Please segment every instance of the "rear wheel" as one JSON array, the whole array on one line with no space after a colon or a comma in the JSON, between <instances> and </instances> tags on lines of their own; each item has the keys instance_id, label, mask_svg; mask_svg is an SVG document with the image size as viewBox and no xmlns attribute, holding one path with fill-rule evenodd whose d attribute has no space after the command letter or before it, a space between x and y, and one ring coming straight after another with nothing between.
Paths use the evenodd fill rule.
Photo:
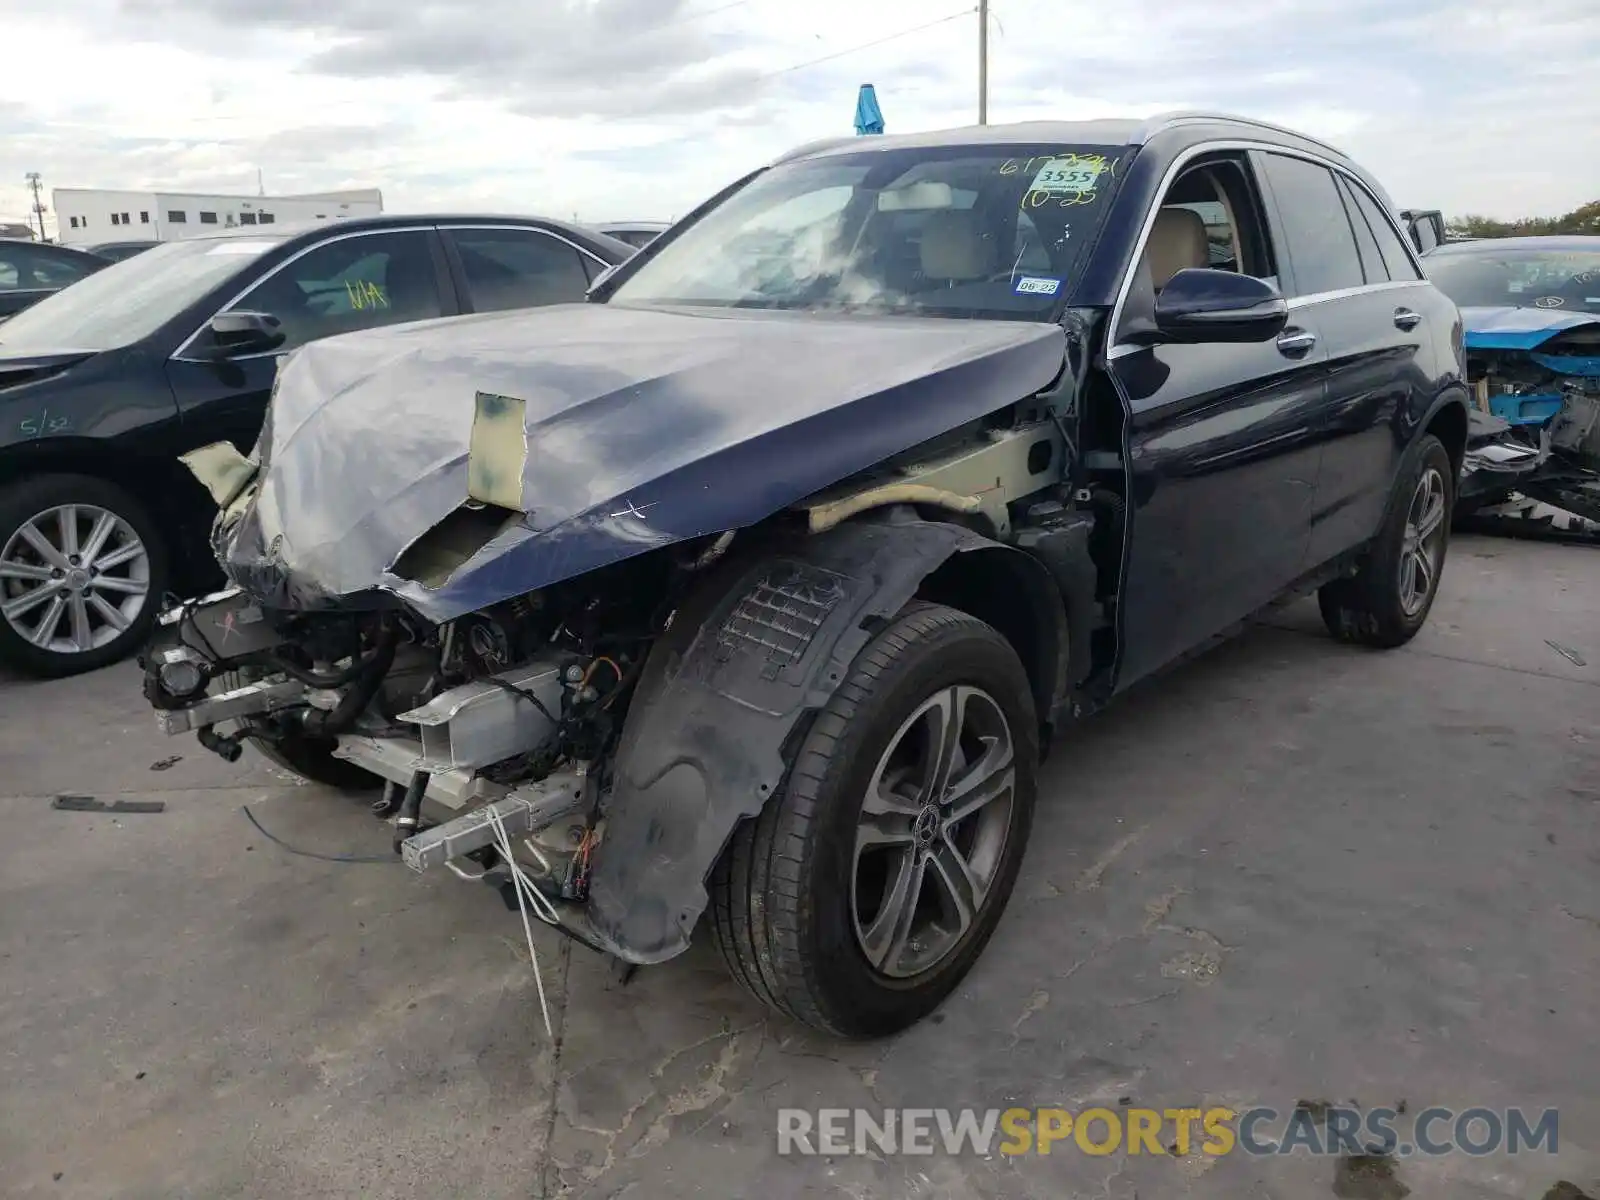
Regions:
<instances>
[{"instance_id":1,"label":"rear wheel","mask_svg":"<svg viewBox=\"0 0 1600 1200\"><path fill-rule=\"evenodd\" d=\"M0 492L0 660L29 675L59 678L92 670L124 658L144 643L154 622L169 575L166 543L145 508L123 489L107 481L87 476L51 475L22 480Z\"/></svg>"},{"instance_id":2,"label":"rear wheel","mask_svg":"<svg viewBox=\"0 0 1600 1200\"><path fill-rule=\"evenodd\" d=\"M1395 482L1396 493L1387 519L1357 575L1325 585L1318 593L1321 615L1331 634L1338 640L1380 648L1393 648L1408 642L1425 623L1438 589L1448 549L1454 498L1454 469L1444 445L1430 433L1422 435Z\"/></svg>"},{"instance_id":3,"label":"rear wheel","mask_svg":"<svg viewBox=\"0 0 1600 1200\"><path fill-rule=\"evenodd\" d=\"M741 824L712 875L712 914L715 937L731 972L759 999L790 1016L836 1036L875 1038L903 1029L933 1010L970 970L999 921L1020 867L1033 812L1038 725L1027 678L1009 642L982 621L950 608L918 605L882 631L858 656L850 675L814 720L782 789L758 817Z\"/></svg>"}]
</instances>

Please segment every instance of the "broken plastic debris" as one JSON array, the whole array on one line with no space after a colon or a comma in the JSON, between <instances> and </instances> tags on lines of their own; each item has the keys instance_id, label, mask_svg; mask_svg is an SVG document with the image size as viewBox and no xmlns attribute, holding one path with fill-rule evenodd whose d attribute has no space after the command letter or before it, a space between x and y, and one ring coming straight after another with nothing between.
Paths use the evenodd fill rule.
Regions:
<instances>
[{"instance_id":1,"label":"broken plastic debris","mask_svg":"<svg viewBox=\"0 0 1600 1200\"><path fill-rule=\"evenodd\" d=\"M1576 650L1549 639L1545 639L1545 643L1576 666L1583 667L1587 665L1586 661Z\"/></svg>"},{"instance_id":2,"label":"broken plastic debris","mask_svg":"<svg viewBox=\"0 0 1600 1200\"><path fill-rule=\"evenodd\" d=\"M57 794L50 803L53 809L68 811L123 813L159 813L165 811L165 801L141 801L119 800L109 803L92 796L73 794Z\"/></svg>"}]
</instances>

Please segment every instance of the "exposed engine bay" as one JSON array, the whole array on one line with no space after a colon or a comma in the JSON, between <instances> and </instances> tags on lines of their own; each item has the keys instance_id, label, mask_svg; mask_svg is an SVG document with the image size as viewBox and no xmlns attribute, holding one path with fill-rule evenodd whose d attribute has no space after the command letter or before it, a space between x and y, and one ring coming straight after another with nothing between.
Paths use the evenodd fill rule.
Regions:
<instances>
[{"instance_id":1,"label":"exposed engine bay","mask_svg":"<svg viewBox=\"0 0 1600 1200\"><path fill-rule=\"evenodd\" d=\"M1541 507L1546 515L1531 518L1541 524L1600 539L1600 321L1571 328L1530 349L1496 344L1493 336L1467 337L1467 366L1475 407L1459 496L1460 510L1488 528L1530 519L1528 512Z\"/></svg>"},{"instance_id":2,"label":"exposed engine bay","mask_svg":"<svg viewBox=\"0 0 1600 1200\"><path fill-rule=\"evenodd\" d=\"M587 891L586 864L603 833L598 803L615 742L646 655L668 618L683 577L715 559L703 549L691 558L649 556L434 626L401 605L310 613L265 609L241 589L226 591L168 610L145 657L145 692L168 733L194 732L205 746L232 762L247 740L299 774L333 784L383 786L373 811L395 818L395 849L414 870L470 859L513 900L502 835L510 835L518 863L550 896L582 902Z\"/></svg>"}]
</instances>

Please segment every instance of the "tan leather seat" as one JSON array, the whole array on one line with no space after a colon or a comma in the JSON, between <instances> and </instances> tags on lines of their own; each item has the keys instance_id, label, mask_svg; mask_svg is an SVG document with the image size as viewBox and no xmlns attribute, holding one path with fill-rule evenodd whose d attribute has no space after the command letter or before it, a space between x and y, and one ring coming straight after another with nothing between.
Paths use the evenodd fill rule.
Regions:
<instances>
[{"instance_id":1,"label":"tan leather seat","mask_svg":"<svg viewBox=\"0 0 1600 1200\"><path fill-rule=\"evenodd\" d=\"M962 282L985 279L994 273L992 240L985 236L973 211L947 210L934 213L926 220L920 242L921 273L926 279Z\"/></svg>"},{"instance_id":2,"label":"tan leather seat","mask_svg":"<svg viewBox=\"0 0 1600 1200\"><path fill-rule=\"evenodd\" d=\"M1179 207L1164 207L1159 210L1144 252L1143 265L1153 288L1158 291L1182 268L1207 268L1210 264L1209 243L1204 220L1192 210Z\"/></svg>"}]
</instances>

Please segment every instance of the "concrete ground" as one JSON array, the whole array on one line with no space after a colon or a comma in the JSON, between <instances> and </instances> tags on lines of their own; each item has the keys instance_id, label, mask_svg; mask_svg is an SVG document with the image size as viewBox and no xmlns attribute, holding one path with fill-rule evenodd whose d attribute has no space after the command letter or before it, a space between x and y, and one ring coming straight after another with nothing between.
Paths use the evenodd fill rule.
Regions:
<instances>
[{"instance_id":1,"label":"concrete ground","mask_svg":"<svg viewBox=\"0 0 1600 1200\"><path fill-rule=\"evenodd\" d=\"M159 738L130 666L66 682L0 684L0 1193L8 1197L637 1197L1228 1197L1574 1197L1600 1188L1600 553L1580 548L1460 538L1429 626L1408 649L1384 655L1339 647L1322 634L1312 605L1296 606L1084 726L1049 764L1028 860L1001 929L969 980L932 1020L885 1044L836 1045L767 1015L727 980L706 945L617 989L599 959L547 935L539 943L557 1039L546 1038L518 923L487 890L386 865L328 863L285 853L245 821L243 804L282 839L325 852L383 853L388 833L355 802L286 779L256 758L229 767L188 740ZM1303 1099L1376 1105L1559 1109L1559 1154L1397 1160L1392 1167L1313 1157L1088 1156L1066 1144L1048 1156L779 1158L775 1134L779 1107L1291 1106ZM165 800L161 814L114 816L51 810L56 793Z\"/></svg>"}]
</instances>

